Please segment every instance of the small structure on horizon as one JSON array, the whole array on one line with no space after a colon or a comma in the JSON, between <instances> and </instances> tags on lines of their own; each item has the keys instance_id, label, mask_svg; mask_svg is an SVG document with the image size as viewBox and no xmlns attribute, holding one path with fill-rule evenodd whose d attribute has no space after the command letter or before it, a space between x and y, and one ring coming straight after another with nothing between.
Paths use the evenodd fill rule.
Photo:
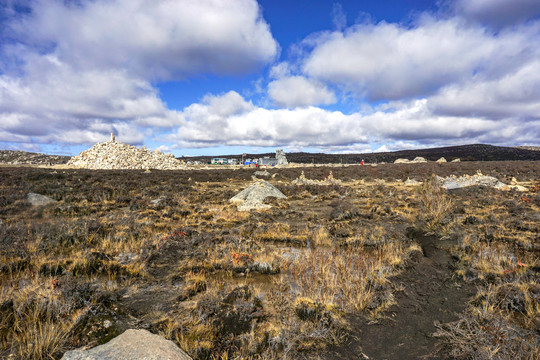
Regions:
<instances>
[{"instance_id":1,"label":"small structure on horizon","mask_svg":"<svg viewBox=\"0 0 540 360\"><path fill-rule=\"evenodd\" d=\"M115 136L113 132L111 132L111 140L109 141L114 142L115 142Z\"/></svg>"},{"instance_id":2,"label":"small structure on horizon","mask_svg":"<svg viewBox=\"0 0 540 360\"><path fill-rule=\"evenodd\" d=\"M277 165L288 165L288 162L286 158L285 153L282 149L276 149L276 153Z\"/></svg>"}]
</instances>

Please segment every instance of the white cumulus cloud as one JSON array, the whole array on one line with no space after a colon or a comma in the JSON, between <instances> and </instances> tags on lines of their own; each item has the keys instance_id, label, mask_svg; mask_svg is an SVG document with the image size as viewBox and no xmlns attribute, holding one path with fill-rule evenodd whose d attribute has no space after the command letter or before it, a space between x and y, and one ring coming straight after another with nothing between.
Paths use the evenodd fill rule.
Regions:
<instances>
[{"instance_id":1,"label":"white cumulus cloud","mask_svg":"<svg viewBox=\"0 0 540 360\"><path fill-rule=\"evenodd\" d=\"M275 104L281 107L295 107L300 106L323 105L332 104L336 102L336 95L322 83L300 76L290 76L274 80L268 84L268 93Z\"/></svg>"},{"instance_id":2,"label":"white cumulus cloud","mask_svg":"<svg viewBox=\"0 0 540 360\"><path fill-rule=\"evenodd\" d=\"M526 64L514 72L505 75L499 78L487 80L475 79L462 83L449 85L430 98L430 105L434 112L448 115L471 116L481 116L486 118L501 119L518 117L523 121L540 121L540 59Z\"/></svg>"},{"instance_id":3,"label":"white cumulus cloud","mask_svg":"<svg viewBox=\"0 0 540 360\"><path fill-rule=\"evenodd\" d=\"M345 114L339 111L329 111L312 106L289 109L267 109L255 106L235 92L230 92L219 96L208 96L203 102L192 105L183 110L186 122L179 126L178 131L166 139L180 147L209 147L217 145L278 147L283 146L298 148L307 147L314 147L343 152L352 149L367 149L370 143L406 143L412 146L485 142L489 139L493 139L502 144L510 144L515 141L526 142L534 141L540 131L540 124L532 121L527 127L527 131L520 131L521 122L514 118L508 118L503 121L487 119L481 117L437 114L433 112L429 104L429 98L394 104L394 109L384 111L375 109L368 113L357 112L350 114ZM230 110L222 111L227 101L231 101Z\"/></svg>"},{"instance_id":4,"label":"white cumulus cloud","mask_svg":"<svg viewBox=\"0 0 540 360\"><path fill-rule=\"evenodd\" d=\"M508 71L535 55L523 49L532 48L534 53L539 46L534 43L538 37L538 27L493 35L481 27L466 24L458 18L438 20L428 16L411 28L396 24L381 23L354 26L343 32L325 33L309 40L314 46L303 61L303 72L322 81L341 85L371 100L412 98L426 96L434 93L446 85L468 79L478 73L494 75Z\"/></svg>"},{"instance_id":5,"label":"white cumulus cloud","mask_svg":"<svg viewBox=\"0 0 540 360\"><path fill-rule=\"evenodd\" d=\"M62 60L79 69L123 68L141 78L167 80L208 73L221 74L237 74L250 72L273 60L278 51L278 46L271 34L267 23L260 17L258 3L254 0L174 0L84 0L76 2L68 2L57 0L37 0L31 3L32 9L30 14L18 18L10 23L11 34L28 44L47 48L52 46L55 54Z\"/></svg>"},{"instance_id":6,"label":"white cumulus cloud","mask_svg":"<svg viewBox=\"0 0 540 360\"><path fill-rule=\"evenodd\" d=\"M260 68L274 59L279 50L266 22L261 17L256 0L155 0L83 0L79 1L35 0L30 2L12 1L1 8L2 23L1 36L10 41L0 42L0 128L11 141L46 143L60 142L73 144L92 143L115 131L126 142L141 143L151 127L171 127L185 121L182 114L168 109L153 84L157 81L182 79L210 74L224 75L245 74ZM18 12L13 9L20 4L27 6L29 11Z\"/></svg>"},{"instance_id":7,"label":"white cumulus cloud","mask_svg":"<svg viewBox=\"0 0 540 360\"><path fill-rule=\"evenodd\" d=\"M461 15L469 19L491 25L491 26L498 27L515 24L536 17L540 15L540 1L536 0L458 0L453 4L456 12Z\"/></svg>"}]
</instances>

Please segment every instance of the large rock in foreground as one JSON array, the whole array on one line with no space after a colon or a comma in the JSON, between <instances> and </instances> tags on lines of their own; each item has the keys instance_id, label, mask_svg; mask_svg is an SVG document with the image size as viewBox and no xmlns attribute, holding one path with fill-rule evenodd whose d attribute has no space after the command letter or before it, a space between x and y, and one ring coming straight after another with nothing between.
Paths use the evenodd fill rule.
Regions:
<instances>
[{"instance_id":1,"label":"large rock in foreground","mask_svg":"<svg viewBox=\"0 0 540 360\"><path fill-rule=\"evenodd\" d=\"M66 352L61 360L191 360L191 357L175 345L172 341L166 340L145 330L137 330L131 329L107 343L88 350L75 350Z\"/></svg>"},{"instance_id":2,"label":"large rock in foreground","mask_svg":"<svg viewBox=\"0 0 540 360\"><path fill-rule=\"evenodd\" d=\"M123 143L113 140L96 144L91 148L70 159L67 165L79 168L96 169L150 169L171 170L183 168L182 163L171 154L166 155L158 151L153 152L144 148L139 148Z\"/></svg>"},{"instance_id":3,"label":"large rock in foreground","mask_svg":"<svg viewBox=\"0 0 540 360\"><path fill-rule=\"evenodd\" d=\"M264 180L258 180L229 200L232 202L238 203L238 211L248 211L252 209L265 209L270 208L270 205L262 203L266 197L286 198L286 196L274 186Z\"/></svg>"}]
</instances>

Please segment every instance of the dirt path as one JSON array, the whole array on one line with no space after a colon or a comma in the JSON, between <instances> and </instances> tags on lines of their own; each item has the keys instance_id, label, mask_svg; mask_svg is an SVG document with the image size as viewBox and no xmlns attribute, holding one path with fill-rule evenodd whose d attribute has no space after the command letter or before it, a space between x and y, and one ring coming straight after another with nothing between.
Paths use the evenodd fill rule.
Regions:
<instances>
[{"instance_id":1,"label":"dirt path","mask_svg":"<svg viewBox=\"0 0 540 360\"><path fill-rule=\"evenodd\" d=\"M424 256L419 256L411 262L407 269L392 279L395 286L404 290L395 293L397 305L392 306L386 314L386 318L375 324L369 324L365 318L357 317L351 319L352 334L349 341L346 345L334 349L323 355L323 359L372 359L376 360L439 359L435 349L437 340L431 336L436 330L434 324L437 320L442 323L449 322L457 319L457 314L465 309L468 300L476 293L476 285L458 280L453 275L453 259L440 240L433 236L416 235L415 239L422 247Z\"/></svg>"}]
</instances>

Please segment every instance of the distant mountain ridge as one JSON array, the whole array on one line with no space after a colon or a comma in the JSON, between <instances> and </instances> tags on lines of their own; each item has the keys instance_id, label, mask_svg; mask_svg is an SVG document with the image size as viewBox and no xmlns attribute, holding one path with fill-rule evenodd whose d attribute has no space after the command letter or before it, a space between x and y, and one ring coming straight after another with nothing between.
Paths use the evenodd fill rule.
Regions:
<instances>
[{"instance_id":1,"label":"distant mountain ridge","mask_svg":"<svg viewBox=\"0 0 540 360\"><path fill-rule=\"evenodd\" d=\"M311 164L339 163L350 164L358 163L362 160L367 163L393 162L397 159L404 158L411 160L417 157L423 157L433 162L442 157L449 161L458 158L462 161L477 161L540 160L540 147L529 146L525 147L504 147L482 144L467 145L410 150L403 150L392 152L346 154L307 153L303 152L289 153L285 154L289 162ZM66 164L71 156L50 155L30 152L7 150L0 150L0 163L13 165L24 164L42 165L53 164ZM182 157L178 159L186 161L194 161L209 162L211 158L218 157L241 159L241 155L235 155ZM276 153L266 153L264 154L247 154L246 158L274 157Z\"/></svg>"},{"instance_id":2,"label":"distant mountain ridge","mask_svg":"<svg viewBox=\"0 0 540 360\"><path fill-rule=\"evenodd\" d=\"M303 152L289 153L286 154L288 162L301 163L313 163L317 164L332 163L360 163L361 159L368 163L394 162L396 159L403 158L411 160L417 157L423 157L430 161L435 161L442 157L449 161L459 158L462 161L495 161L518 160L540 160L540 151L525 149L517 147L505 147L482 144L467 145L409 150L403 150L391 152L348 154L307 153ZM216 157L234 158L240 159L242 155L222 155L218 156L207 156L185 157L179 158L185 161L196 161L209 162L211 158ZM275 153L266 153L264 154L246 154L248 158L258 158L266 156L274 157Z\"/></svg>"},{"instance_id":3,"label":"distant mountain ridge","mask_svg":"<svg viewBox=\"0 0 540 360\"><path fill-rule=\"evenodd\" d=\"M54 155L50 155L39 153L27 152L23 151L5 150L0 150L0 163L5 164L19 165L20 164L44 165L51 164L66 164L71 157L69 156Z\"/></svg>"}]
</instances>

